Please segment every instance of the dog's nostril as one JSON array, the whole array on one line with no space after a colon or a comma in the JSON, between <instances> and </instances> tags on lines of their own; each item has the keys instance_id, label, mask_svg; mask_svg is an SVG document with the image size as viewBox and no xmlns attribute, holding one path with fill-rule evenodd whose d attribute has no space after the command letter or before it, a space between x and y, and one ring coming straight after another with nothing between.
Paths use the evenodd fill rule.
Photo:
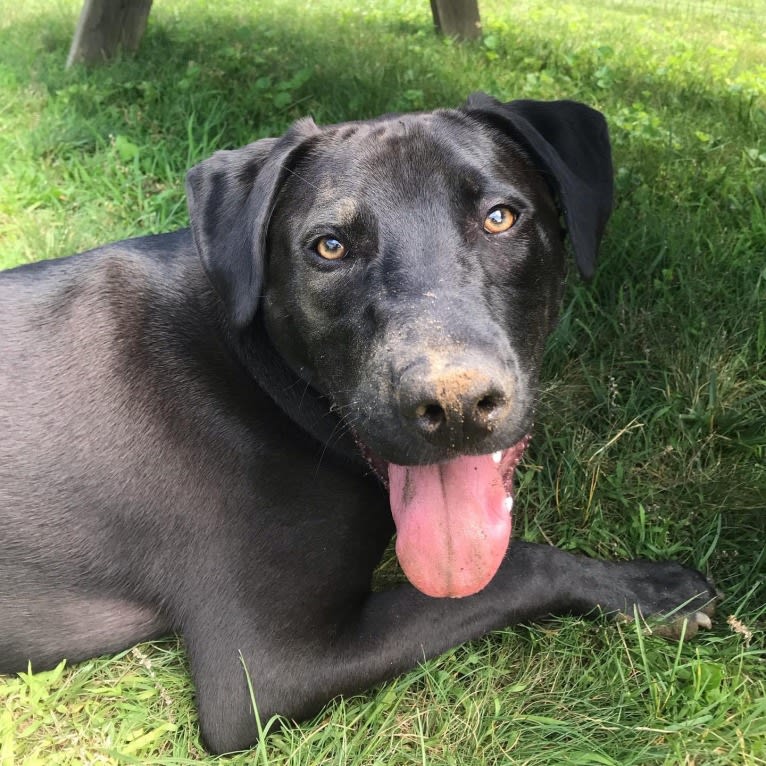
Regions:
<instances>
[{"instance_id":1,"label":"dog's nostril","mask_svg":"<svg viewBox=\"0 0 766 766\"><path fill-rule=\"evenodd\" d=\"M495 376L476 367L445 363L439 375L431 374L427 365L412 365L405 370L399 381L399 399L400 413L406 421L406 428L432 443L458 450L464 447L472 447L500 427L509 409L510 400L510 388L499 375Z\"/></svg>"},{"instance_id":2,"label":"dog's nostril","mask_svg":"<svg viewBox=\"0 0 766 766\"><path fill-rule=\"evenodd\" d=\"M478 400L476 407L478 414L485 416L491 415L495 411L503 405L504 397L491 394L492 395L487 395Z\"/></svg>"},{"instance_id":3,"label":"dog's nostril","mask_svg":"<svg viewBox=\"0 0 766 766\"><path fill-rule=\"evenodd\" d=\"M428 431L435 431L446 421L446 414L442 406L434 402L426 404L422 404L417 407L415 413L421 427Z\"/></svg>"}]
</instances>

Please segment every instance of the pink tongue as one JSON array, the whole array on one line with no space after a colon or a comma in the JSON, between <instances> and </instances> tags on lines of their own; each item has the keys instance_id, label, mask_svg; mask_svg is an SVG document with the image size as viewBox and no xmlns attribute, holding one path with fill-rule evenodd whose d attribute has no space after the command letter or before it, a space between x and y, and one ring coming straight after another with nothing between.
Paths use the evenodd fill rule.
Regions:
<instances>
[{"instance_id":1,"label":"pink tongue","mask_svg":"<svg viewBox=\"0 0 766 766\"><path fill-rule=\"evenodd\" d=\"M511 530L511 518L503 503L507 495L499 468L490 455L471 457L461 457L446 463L422 466L400 466L389 463L388 470L391 509L397 530L396 550L400 564L411 583L425 594L434 597L463 597L476 593L488 584L496 572L507 549Z\"/></svg>"}]
</instances>

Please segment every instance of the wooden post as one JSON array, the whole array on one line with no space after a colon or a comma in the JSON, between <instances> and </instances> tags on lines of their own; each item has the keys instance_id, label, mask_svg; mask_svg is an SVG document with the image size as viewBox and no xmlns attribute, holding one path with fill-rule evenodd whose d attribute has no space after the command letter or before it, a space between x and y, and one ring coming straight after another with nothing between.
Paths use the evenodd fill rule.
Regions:
<instances>
[{"instance_id":1,"label":"wooden post","mask_svg":"<svg viewBox=\"0 0 766 766\"><path fill-rule=\"evenodd\" d=\"M474 39L481 34L481 26L478 5L478 0L430 0L433 18L437 30L443 34L465 40Z\"/></svg>"},{"instance_id":2,"label":"wooden post","mask_svg":"<svg viewBox=\"0 0 766 766\"><path fill-rule=\"evenodd\" d=\"M113 58L120 49L131 53L137 49L146 27L148 17L153 0L85 0L79 19L67 60L66 66L70 68L74 63L97 64Z\"/></svg>"}]
</instances>

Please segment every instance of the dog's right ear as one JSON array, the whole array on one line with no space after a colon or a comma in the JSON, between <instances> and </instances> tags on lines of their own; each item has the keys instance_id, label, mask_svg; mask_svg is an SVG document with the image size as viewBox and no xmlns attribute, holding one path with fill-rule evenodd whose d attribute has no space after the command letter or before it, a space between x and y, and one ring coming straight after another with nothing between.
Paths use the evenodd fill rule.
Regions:
<instances>
[{"instance_id":1,"label":"dog's right ear","mask_svg":"<svg viewBox=\"0 0 766 766\"><path fill-rule=\"evenodd\" d=\"M306 139L320 132L312 120L304 119L294 124L283 137L259 140L240 149L216 152L213 156L192 168L186 176L186 190L193 239L208 277L225 306L232 325L237 329L244 329L254 319L262 289L267 228L279 188L293 155Z\"/></svg>"}]
</instances>

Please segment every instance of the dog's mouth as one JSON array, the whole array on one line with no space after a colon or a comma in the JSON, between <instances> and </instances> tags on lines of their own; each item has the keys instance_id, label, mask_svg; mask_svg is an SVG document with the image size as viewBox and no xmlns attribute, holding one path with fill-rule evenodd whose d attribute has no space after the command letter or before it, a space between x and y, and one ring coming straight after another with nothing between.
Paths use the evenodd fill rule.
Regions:
<instances>
[{"instance_id":1,"label":"dog's mouth","mask_svg":"<svg viewBox=\"0 0 766 766\"><path fill-rule=\"evenodd\" d=\"M461 456L445 462L429 465L402 466L380 460L363 447L363 453L375 472L388 487L391 509L397 532L396 552L401 566L409 581L424 594L435 597L465 597L479 592L492 580L504 557L510 540L512 522L513 490L515 470L530 439L528 435L510 448L487 455Z\"/></svg>"}]
</instances>

